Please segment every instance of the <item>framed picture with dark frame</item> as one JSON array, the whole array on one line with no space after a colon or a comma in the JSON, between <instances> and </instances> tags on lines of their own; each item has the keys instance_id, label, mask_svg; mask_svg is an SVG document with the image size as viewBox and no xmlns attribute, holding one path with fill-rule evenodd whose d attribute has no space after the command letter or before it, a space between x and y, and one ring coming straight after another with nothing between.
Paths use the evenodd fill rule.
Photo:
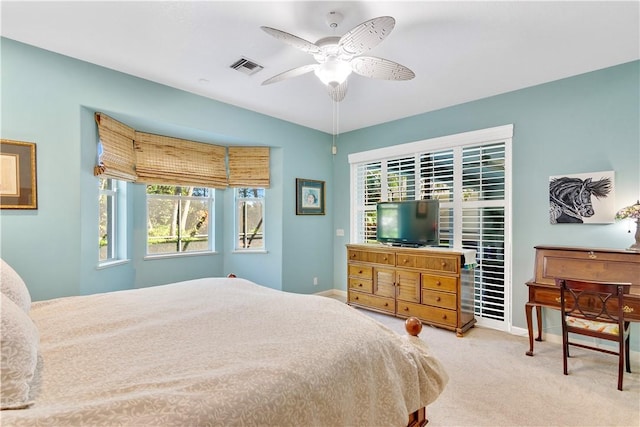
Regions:
<instances>
[{"instance_id":1,"label":"framed picture with dark frame","mask_svg":"<svg viewBox=\"0 0 640 427\"><path fill-rule=\"evenodd\" d=\"M296 178L296 215L325 215L325 182L323 181Z\"/></svg>"},{"instance_id":2,"label":"framed picture with dark frame","mask_svg":"<svg viewBox=\"0 0 640 427\"><path fill-rule=\"evenodd\" d=\"M34 143L0 139L0 209L37 209L36 157L36 144Z\"/></svg>"}]
</instances>

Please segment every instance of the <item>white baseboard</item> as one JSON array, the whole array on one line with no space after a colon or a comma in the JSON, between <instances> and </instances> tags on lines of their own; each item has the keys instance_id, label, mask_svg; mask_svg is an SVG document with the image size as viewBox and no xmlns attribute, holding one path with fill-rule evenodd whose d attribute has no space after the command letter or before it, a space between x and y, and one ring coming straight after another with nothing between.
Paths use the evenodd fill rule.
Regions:
<instances>
[{"instance_id":1,"label":"white baseboard","mask_svg":"<svg viewBox=\"0 0 640 427\"><path fill-rule=\"evenodd\" d=\"M324 291L320 292L314 294L316 295L330 297L334 296L338 296L342 297L346 302L347 296L347 292L345 291L340 290L336 289L331 289L329 290Z\"/></svg>"}]
</instances>

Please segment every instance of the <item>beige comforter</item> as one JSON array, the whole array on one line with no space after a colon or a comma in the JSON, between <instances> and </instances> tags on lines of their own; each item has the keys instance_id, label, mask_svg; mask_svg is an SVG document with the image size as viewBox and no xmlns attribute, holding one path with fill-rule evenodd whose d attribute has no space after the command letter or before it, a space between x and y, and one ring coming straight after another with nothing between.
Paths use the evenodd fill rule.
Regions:
<instances>
[{"instance_id":1,"label":"beige comforter","mask_svg":"<svg viewBox=\"0 0 640 427\"><path fill-rule=\"evenodd\" d=\"M401 337L358 311L330 298L286 293L263 287L242 279L210 278L135 290L59 299L34 303L30 314L39 329L41 362L34 387L34 405L26 409L1 411L2 426L33 425L214 426L254 425L267 426L406 426L408 414L434 401L443 390L448 378L441 365L418 338Z\"/></svg>"}]
</instances>

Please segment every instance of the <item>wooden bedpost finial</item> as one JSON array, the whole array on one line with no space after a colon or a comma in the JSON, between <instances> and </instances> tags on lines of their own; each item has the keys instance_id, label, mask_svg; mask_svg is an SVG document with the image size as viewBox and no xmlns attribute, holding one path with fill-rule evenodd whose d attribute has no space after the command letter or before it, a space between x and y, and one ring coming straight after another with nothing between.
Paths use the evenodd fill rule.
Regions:
<instances>
[{"instance_id":1,"label":"wooden bedpost finial","mask_svg":"<svg viewBox=\"0 0 640 427\"><path fill-rule=\"evenodd\" d=\"M226 276L229 278L235 278L238 276L234 275L236 274L230 273Z\"/></svg>"},{"instance_id":2,"label":"wooden bedpost finial","mask_svg":"<svg viewBox=\"0 0 640 427\"><path fill-rule=\"evenodd\" d=\"M406 319L405 324L405 328L407 332L408 333L413 336L418 336L420 333L422 329L422 323L418 318L414 317L410 317Z\"/></svg>"}]
</instances>

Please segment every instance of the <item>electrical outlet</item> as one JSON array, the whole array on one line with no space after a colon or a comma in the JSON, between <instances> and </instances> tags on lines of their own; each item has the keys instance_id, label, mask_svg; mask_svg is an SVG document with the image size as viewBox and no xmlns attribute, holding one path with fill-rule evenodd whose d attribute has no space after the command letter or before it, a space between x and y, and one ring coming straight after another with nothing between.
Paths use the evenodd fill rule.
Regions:
<instances>
[{"instance_id":1,"label":"electrical outlet","mask_svg":"<svg viewBox=\"0 0 640 427\"><path fill-rule=\"evenodd\" d=\"M319 278L315 277L313 279L313 284L314 286L318 285L318 279Z\"/></svg>"}]
</instances>

